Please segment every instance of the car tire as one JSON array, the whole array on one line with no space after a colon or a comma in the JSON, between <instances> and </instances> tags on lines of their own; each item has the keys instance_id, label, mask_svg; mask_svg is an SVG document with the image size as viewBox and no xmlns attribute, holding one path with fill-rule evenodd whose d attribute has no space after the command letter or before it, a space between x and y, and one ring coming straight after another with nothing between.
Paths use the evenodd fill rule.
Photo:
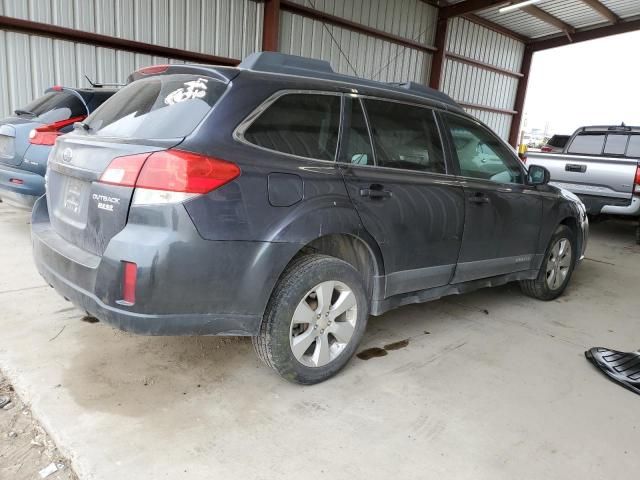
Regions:
<instances>
[{"instance_id":1,"label":"car tire","mask_svg":"<svg viewBox=\"0 0 640 480\"><path fill-rule=\"evenodd\" d=\"M577 248L575 236L571 229L564 225L560 225L556 230L551 238L544 257L540 270L536 279L521 281L520 284L522 291L527 295L540 300L548 301L553 300L562 295L568 284L572 275L576 260ZM568 251L565 249L569 247Z\"/></svg>"},{"instance_id":2,"label":"car tire","mask_svg":"<svg viewBox=\"0 0 640 480\"><path fill-rule=\"evenodd\" d=\"M351 265L339 259L324 255L313 254L300 257L289 266L274 289L263 318L259 335L253 338L254 349L261 360L284 378L292 382L309 385L321 382L333 376L346 365L355 352L365 331L369 310L368 300L361 276Z\"/></svg>"}]
</instances>

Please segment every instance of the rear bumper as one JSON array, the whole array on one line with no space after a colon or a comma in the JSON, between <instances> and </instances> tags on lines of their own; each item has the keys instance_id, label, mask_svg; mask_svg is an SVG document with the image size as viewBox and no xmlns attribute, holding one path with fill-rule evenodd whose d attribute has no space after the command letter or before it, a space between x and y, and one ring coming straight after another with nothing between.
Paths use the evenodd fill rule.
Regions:
<instances>
[{"instance_id":1,"label":"rear bumper","mask_svg":"<svg viewBox=\"0 0 640 480\"><path fill-rule=\"evenodd\" d=\"M45 184L44 177L35 173L13 167L0 164L0 198L10 204L23 208L32 209L36 199L45 193ZM16 184L10 180L21 180L22 183Z\"/></svg>"},{"instance_id":2,"label":"rear bumper","mask_svg":"<svg viewBox=\"0 0 640 480\"><path fill-rule=\"evenodd\" d=\"M164 206L165 215L156 210L160 224L164 215L170 227L129 225L112 239L102 256L96 256L69 243L53 230L49 220L45 196L35 203L32 218L32 238L34 258L40 274L56 291L82 310L121 330L147 335L257 335L267 301L278 277L299 246L289 244L259 242L207 241L198 236L183 206ZM118 304L121 294L122 261L137 263L136 303L130 306Z\"/></svg>"},{"instance_id":3,"label":"rear bumper","mask_svg":"<svg viewBox=\"0 0 640 480\"><path fill-rule=\"evenodd\" d=\"M628 206L624 206L606 205L602 208L601 213L604 214L616 215L627 216L640 216L640 196L633 195L631 202Z\"/></svg>"}]
</instances>

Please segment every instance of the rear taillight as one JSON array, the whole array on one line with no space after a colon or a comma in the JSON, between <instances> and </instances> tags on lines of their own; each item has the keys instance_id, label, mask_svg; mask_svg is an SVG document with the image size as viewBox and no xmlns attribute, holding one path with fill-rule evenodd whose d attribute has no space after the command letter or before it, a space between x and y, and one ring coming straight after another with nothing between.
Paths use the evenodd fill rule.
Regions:
<instances>
[{"instance_id":1,"label":"rear taillight","mask_svg":"<svg viewBox=\"0 0 640 480\"><path fill-rule=\"evenodd\" d=\"M240 168L233 163L227 161L180 150L167 150L153 153L114 158L100 178L101 182L115 185L136 187L133 204L152 204L180 202L197 195L207 193L231 181L240 175Z\"/></svg>"},{"instance_id":2,"label":"rear taillight","mask_svg":"<svg viewBox=\"0 0 640 480\"><path fill-rule=\"evenodd\" d=\"M33 129L29 135L29 140L31 144L42 145L54 145L58 136L63 135L60 130L76 122L80 122L86 118L86 116L78 116L69 119L56 122Z\"/></svg>"},{"instance_id":3,"label":"rear taillight","mask_svg":"<svg viewBox=\"0 0 640 480\"><path fill-rule=\"evenodd\" d=\"M123 261L121 293L122 298L119 303L127 305L134 305L136 298L137 266L136 263Z\"/></svg>"},{"instance_id":4,"label":"rear taillight","mask_svg":"<svg viewBox=\"0 0 640 480\"><path fill-rule=\"evenodd\" d=\"M635 177L634 186L634 193L639 194L640 194L640 164L637 168Z\"/></svg>"},{"instance_id":5,"label":"rear taillight","mask_svg":"<svg viewBox=\"0 0 640 480\"><path fill-rule=\"evenodd\" d=\"M552 148L547 146L543 146L541 149L541 152L547 152L547 153L552 151Z\"/></svg>"}]
</instances>

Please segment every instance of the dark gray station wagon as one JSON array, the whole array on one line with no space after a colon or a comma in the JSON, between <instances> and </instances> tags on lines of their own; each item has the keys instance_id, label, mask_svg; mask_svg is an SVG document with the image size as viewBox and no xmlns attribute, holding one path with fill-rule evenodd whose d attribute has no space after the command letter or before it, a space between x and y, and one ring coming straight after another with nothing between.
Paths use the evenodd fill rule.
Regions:
<instances>
[{"instance_id":1,"label":"dark gray station wagon","mask_svg":"<svg viewBox=\"0 0 640 480\"><path fill-rule=\"evenodd\" d=\"M313 384L334 375L354 355L370 314L379 315L394 307L518 280L526 293L546 301L561 295L585 249L588 225L583 205L574 197L548 185L548 172L540 166L526 170L512 150L490 130L467 114L446 95L415 84L386 84L335 74L326 62L270 53L250 55L238 68L186 65L154 66L134 73L130 83L71 132L58 140L49 160L46 195L34 207L32 225L34 256L41 274L60 294L95 317L124 330L151 335L250 335L260 358L289 380Z\"/></svg>"}]
</instances>

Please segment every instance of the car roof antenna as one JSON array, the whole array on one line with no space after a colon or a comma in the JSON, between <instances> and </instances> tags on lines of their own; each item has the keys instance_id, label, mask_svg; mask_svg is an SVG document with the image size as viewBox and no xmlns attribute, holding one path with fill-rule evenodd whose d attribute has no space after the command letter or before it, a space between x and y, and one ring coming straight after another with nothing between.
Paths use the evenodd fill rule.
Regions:
<instances>
[{"instance_id":1,"label":"car roof antenna","mask_svg":"<svg viewBox=\"0 0 640 480\"><path fill-rule=\"evenodd\" d=\"M113 87L121 87L125 86L125 84L117 83L97 83L93 82L86 74L84 76L92 87L94 88Z\"/></svg>"}]
</instances>

